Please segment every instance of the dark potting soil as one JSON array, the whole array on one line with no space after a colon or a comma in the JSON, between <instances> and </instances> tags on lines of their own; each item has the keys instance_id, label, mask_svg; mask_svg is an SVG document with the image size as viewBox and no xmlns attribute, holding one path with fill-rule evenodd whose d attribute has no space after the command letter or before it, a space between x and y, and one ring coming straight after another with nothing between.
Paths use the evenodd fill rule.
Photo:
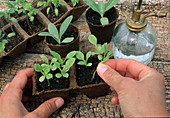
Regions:
<instances>
[{"instance_id":1,"label":"dark potting soil","mask_svg":"<svg viewBox=\"0 0 170 118\"><path fill-rule=\"evenodd\" d=\"M78 32L74 29L67 29L63 36L61 38L62 42L66 37L74 37L74 40L72 41L76 40L77 36L78 36ZM55 45L59 44L56 42L58 41L54 41L56 40L50 37L47 37L47 43ZM60 44L63 45L65 44ZM58 30L59 32L59 29ZM71 42L70 41L70 43L71 43Z\"/></svg>"},{"instance_id":2,"label":"dark potting soil","mask_svg":"<svg viewBox=\"0 0 170 118\"><path fill-rule=\"evenodd\" d=\"M49 72L52 74L53 74L53 78L52 78L48 81L50 81L50 86L48 86L48 83L46 79L42 82L37 81L39 82L37 84L38 86L38 92L42 91L43 90L48 90L61 89L65 89L69 88L69 81L71 81L67 78L61 78L59 79L55 77L55 74L58 73L58 70L54 71ZM43 74L40 73L38 73L38 77L39 77Z\"/></svg>"},{"instance_id":3,"label":"dark potting soil","mask_svg":"<svg viewBox=\"0 0 170 118\"><path fill-rule=\"evenodd\" d=\"M101 25L100 20L101 17L99 13L96 12L91 9L87 17L88 22L90 22L95 25ZM109 23L115 20L117 18L114 16L118 16L116 14L116 9L113 8L111 9L104 14L104 17L107 17L109 19Z\"/></svg>"},{"instance_id":4,"label":"dark potting soil","mask_svg":"<svg viewBox=\"0 0 170 118\"><path fill-rule=\"evenodd\" d=\"M89 63L90 61L93 65L90 67L86 67L81 65L77 65L77 82L78 86L83 86L93 84L97 84L101 82L103 82L103 81L99 76L96 71L95 76L92 80L93 75L96 70L97 66L99 62L98 62L97 58L91 58L90 60L89 58Z\"/></svg>"},{"instance_id":5,"label":"dark potting soil","mask_svg":"<svg viewBox=\"0 0 170 118\"><path fill-rule=\"evenodd\" d=\"M63 0L71 7L73 7L73 3L72 4L71 0ZM78 5L77 3L74 7L78 7L84 5L82 4L79 2L78 1Z\"/></svg>"},{"instance_id":6,"label":"dark potting soil","mask_svg":"<svg viewBox=\"0 0 170 118\"><path fill-rule=\"evenodd\" d=\"M0 20L0 28L1 28L8 24L6 21L6 20L0 18L1 22Z\"/></svg>"},{"instance_id":7,"label":"dark potting soil","mask_svg":"<svg viewBox=\"0 0 170 118\"><path fill-rule=\"evenodd\" d=\"M59 6L58 10L59 12L57 17L56 14L53 12L52 12L51 8L49 14L46 13L46 9L41 11L43 12L42 13L53 23L56 21L65 14L65 10L64 12Z\"/></svg>"},{"instance_id":8,"label":"dark potting soil","mask_svg":"<svg viewBox=\"0 0 170 118\"><path fill-rule=\"evenodd\" d=\"M24 39L17 34L15 30L14 30L16 34L16 35L10 38L8 38L8 42L5 46L5 52L9 52L11 50L17 45L24 40ZM12 31L11 30L11 32L12 32Z\"/></svg>"},{"instance_id":9,"label":"dark potting soil","mask_svg":"<svg viewBox=\"0 0 170 118\"><path fill-rule=\"evenodd\" d=\"M45 26L39 22L37 18L35 17L34 16L34 21L32 24L29 20L29 24L28 26L27 20L21 21L19 23L22 28L30 35L32 35L40 31L45 28Z\"/></svg>"}]
</instances>

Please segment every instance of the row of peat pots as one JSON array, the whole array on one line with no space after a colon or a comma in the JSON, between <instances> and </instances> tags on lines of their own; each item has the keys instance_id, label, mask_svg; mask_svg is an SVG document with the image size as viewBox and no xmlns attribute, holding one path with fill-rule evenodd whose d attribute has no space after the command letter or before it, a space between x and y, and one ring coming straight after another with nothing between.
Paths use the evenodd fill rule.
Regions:
<instances>
[{"instance_id":1,"label":"row of peat pots","mask_svg":"<svg viewBox=\"0 0 170 118\"><path fill-rule=\"evenodd\" d=\"M1 31L7 34L13 31L17 34L13 37L8 39L8 43L4 46L6 46L4 51L0 53L0 64L3 57L8 56L15 58L19 55L23 53L26 49L28 45L33 45L38 42L44 40L50 49L60 54L62 58L65 58L68 53L72 51L79 51L79 43L80 33L78 28L72 24L69 25L64 35L68 35L62 38L70 37L74 37L73 41L67 44L60 45L53 42L49 36L45 37L41 36L37 36L43 33L47 33L49 30L49 24L53 24L59 31L66 20L68 16L73 15L73 20L71 21L76 21L86 9L88 6L81 0L79 1L81 5L73 8L68 5L69 1L63 1L65 6L59 6L59 14L61 9L63 11L63 15L57 15L62 17L56 17L55 14L46 14L48 7L35 8L40 12L34 16L34 22L29 22L27 14L16 19L19 22L9 22L5 17L0 20L7 24L3 28L1 23ZM71 68L69 72L68 71L69 75L68 79L63 77L59 79L49 79L49 81L40 82L39 78L44 79L44 77L41 78L41 73L34 71L33 82L33 95L39 95L47 99L52 97L59 96L64 98L68 98L69 94L73 91L79 91L84 94L90 98L93 98L105 95L108 92L109 86L104 83L100 77L99 77L95 71L98 63L97 57L93 57L89 59L93 64L93 66L87 68L79 65L74 64ZM115 25L119 15L117 10L113 7L105 13L105 17L107 17L110 23L106 25L101 25L100 20L100 15L96 12L94 12L90 7L86 12L86 19L90 29L91 33L97 37L97 43L100 44L108 43L111 41ZM41 64L45 62L33 62ZM52 85L48 86L49 82ZM38 0L34 2L35 5ZM53 75L48 75L49 77ZM65 76L68 76L66 73Z\"/></svg>"}]
</instances>

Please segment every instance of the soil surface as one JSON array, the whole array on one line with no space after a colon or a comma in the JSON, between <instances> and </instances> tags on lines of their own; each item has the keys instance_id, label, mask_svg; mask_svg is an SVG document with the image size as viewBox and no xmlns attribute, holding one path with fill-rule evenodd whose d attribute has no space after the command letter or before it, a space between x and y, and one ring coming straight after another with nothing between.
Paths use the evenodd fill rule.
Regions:
<instances>
[{"instance_id":1,"label":"soil surface","mask_svg":"<svg viewBox=\"0 0 170 118\"><path fill-rule=\"evenodd\" d=\"M73 29L67 29L63 36L61 37L61 41L62 41L67 37L74 37L74 40L72 42L77 38L78 34L77 30ZM59 44L56 42L58 41L54 41L56 40L50 37L47 37L47 43L55 45ZM66 43L62 44L60 45L66 45L64 44ZM58 30L59 32L59 29ZM71 42L70 41L70 43L71 43Z\"/></svg>"},{"instance_id":2,"label":"soil surface","mask_svg":"<svg viewBox=\"0 0 170 118\"><path fill-rule=\"evenodd\" d=\"M57 17L56 14L53 12L52 12L51 8L49 14L46 13L46 9L41 11L43 12L42 13L53 23L56 21L65 14L65 10L64 12L59 6L58 9L59 12Z\"/></svg>"},{"instance_id":3,"label":"soil surface","mask_svg":"<svg viewBox=\"0 0 170 118\"><path fill-rule=\"evenodd\" d=\"M0 28L4 27L5 25L9 24L3 19L0 18L1 22L0 22ZM1 23L2 22L2 23ZM4 26L3 25L4 25Z\"/></svg>"},{"instance_id":4,"label":"soil surface","mask_svg":"<svg viewBox=\"0 0 170 118\"><path fill-rule=\"evenodd\" d=\"M103 82L103 81L96 72L95 75L94 79L92 79L93 75L93 74L96 70L98 63L99 63L97 58L92 58L87 62L91 62L93 65L90 67L86 67L81 65L77 65L77 72L76 70L77 74L77 82L78 86L83 86L93 84L97 84L101 82Z\"/></svg>"},{"instance_id":5,"label":"soil surface","mask_svg":"<svg viewBox=\"0 0 170 118\"><path fill-rule=\"evenodd\" d=\"M15 30L14 30L16 34L16 35L10 38L8 38L8 42L5 46L5 52L9 52L11 50L17 45L24 40L23 38L19 36ZM12 32L11 30L10 32Z\"/></svg>"},{"instance_id":6,"label":"soil surface","mask_svg":"<svg viewBox=\"0 0 170 118\"><path fill-rule=\"evenodd\" d=\"M90 22L95 25L101 25L100 20L101 17L99 13L96 12L91 9L90 10L88 13L90 14L87 15L87 19L89 23ZM110 23L116 19L115 15L116 17L116 9L113 8L111 9L104 14L104 17L107 17L109 19L109 23Z\"/></svg>"},{"instance_id":7,"label":"soil surface","mask_svg":"<svg viewBox=\"0 0 170 118\"><path fill-rule=\"evenodd\" d=\"M32 35L44 29L46 27L44 25L40 23L36 17L34 17L34 20L32 24L29 20L29 24L28 26L27 20L21 21L19 23L20 25L26 32L27 33L30 35Z\"/></svg>"},{"instance_id":8,"label":"soil surface","mask_svg":"<svg viewBox=\"0 0 170 118\"><path fill-rule=\"evenodd\" d=\"M72 4L71 0L63 0L71 7L73 7L73 2ZM79 2L79 3L74 6L74 7L78 7L84 5L82 4Z\"/></svg>"},{"instance_id":9,"label":"soil surface","mask_svg":"<svg viewBox=\"0 0 170 118\"><path fill-rule=\"evenodd\" d=\"M55 74L58 73L58 70L54 71L49 72L52 74L53 74L53 78L52 78L48 81L50 81L50 86L48 86L48 83L46 79L42 82L41 82L38 81L37 85L38 83L38 90L39 92L43 90L48 90L61 89L65 89L69 88L69 81L71 81L67 78L61 78L59 79L55 77ZM40 73L38 73L38 77L41 77L42 74Z\"/></svg>"}]
</instances>

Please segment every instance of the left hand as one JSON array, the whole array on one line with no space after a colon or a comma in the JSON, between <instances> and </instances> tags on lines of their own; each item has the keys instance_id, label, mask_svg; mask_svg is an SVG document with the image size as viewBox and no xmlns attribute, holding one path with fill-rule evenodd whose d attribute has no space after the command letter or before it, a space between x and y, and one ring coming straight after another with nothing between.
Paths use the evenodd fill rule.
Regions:
<instances>
[{"instance_id":1,"label":"left hand","mask_svg":"<svg viewBox=\"0 0 170 118\"><path fill-rule=\"evenodd\" d=\"M45 102L32 112L28 112L24 106L21 101L22 99L22 97L23 91L27 83L28 78L31 78L33 74L33 68L29 68L31 69L27 69L19 71L17 75L14 78L11 83L8 83L4 89L0 97L0 117L3 118L46 118L49 116L64 104L64 101L61 97L53 98Z\"/></svg>"}]
</instances>

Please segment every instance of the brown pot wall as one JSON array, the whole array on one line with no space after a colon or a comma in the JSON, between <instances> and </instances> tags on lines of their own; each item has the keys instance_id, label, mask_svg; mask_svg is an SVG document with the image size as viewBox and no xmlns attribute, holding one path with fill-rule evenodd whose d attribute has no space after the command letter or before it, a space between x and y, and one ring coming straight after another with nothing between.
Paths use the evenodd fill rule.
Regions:
<instances>
[{"instance_id":1,"label":"brown pot wall","mask_svg":"<svg viewBox=\"0 0 170 118\"><path fill-rule=\"evenodd\" d=\"M65 57L69 52L74 51L78 51L79 49L79 41L80 33L78 28L72 24L70 24L68 28L69 31L69 29L73 29L73 28L77 30L78 34L77 38L73 41L71 43L62 45L58 45L48 44L47 41L47 37L45 37L45 42L51 50L52 50L60 54L62 56L60 57ZM61 24L59 24L55 26L58 28L62 25Z\"/></svg>"},{"instance_id":2,"label":"brown pot wall","mask_svg":"<svg viewBox=\"0 0 170 118\"><path fill-rule=\"evenodd\" d=\"M111 41L114 30L117 20L119 16L118 10L117 9L113 7L112 9L116 9L115 11L117 15L116 16L115 15L116 19L107 25L101 26L103 25L95 25L88 21L87 18L89 15L89 13L93 10L90 8L88 9L86 13L86 20L90 29L91 33L97 37L98 44L103 44L107 42L108 43ZM111 14L113 14L112 12Z\"/></svg>"}]
</instances>

